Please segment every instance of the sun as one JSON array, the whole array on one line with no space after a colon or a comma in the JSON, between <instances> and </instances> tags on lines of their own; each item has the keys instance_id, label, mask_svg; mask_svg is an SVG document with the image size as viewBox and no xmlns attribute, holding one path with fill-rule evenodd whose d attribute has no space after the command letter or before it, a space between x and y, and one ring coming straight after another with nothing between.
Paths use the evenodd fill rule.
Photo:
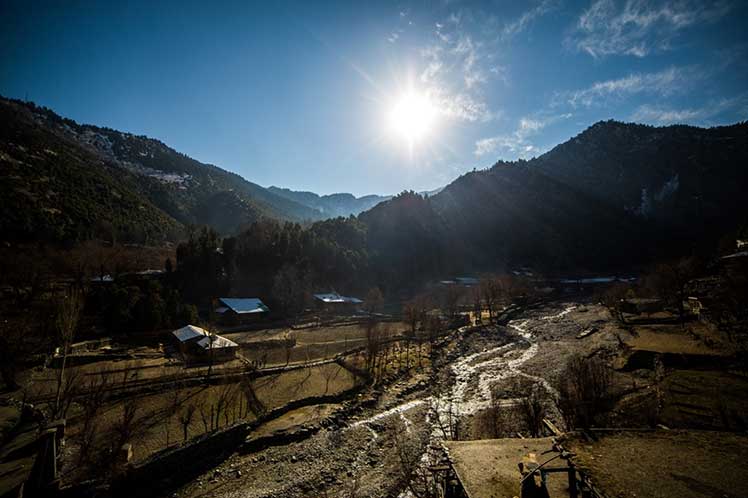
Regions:
<instances>
[{"instance_id":1,"label":"sun","mask_svg":"<svg viewBox=\"0 0 748 498\"><path fill-rule=\"evenodd\" d=\"M428 95L419 93L412 91L408 91L400 96L396 101L390 112L389 119L391 128L394 133L408 142L411 146L416 143L424 139L432 130L436 122L437 114L436 109Z\"/></svg>"}]
</instances>

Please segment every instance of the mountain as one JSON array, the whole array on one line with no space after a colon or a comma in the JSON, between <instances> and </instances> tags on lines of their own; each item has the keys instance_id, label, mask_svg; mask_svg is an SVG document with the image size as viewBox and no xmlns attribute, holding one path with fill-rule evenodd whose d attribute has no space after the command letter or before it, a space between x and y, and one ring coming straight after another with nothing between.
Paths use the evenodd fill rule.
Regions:
<instances>
[{"instance_id":1,"label":"mountain","mask_svg":"<svg viewBox=\"0 0 748 498\"><path fill-rule=\"evenodd\" d=\"M125 240L156 242L176 238L187 224L209 224L224 233L233 233L242 226L265 217L294 221L318 220L323 217L318 211L276 194L237 175L212 165L201 163L170 148L158 140L89 125L81 125L34 104L0 98L0 192L4 198L0 212L0 230L5 240L81 240L114 231Z\"/></svg>"},{"instance_id":2,"label":"mountain","mask_svg":"<svg viewBox=\"0 0 748 498\"><path fill-rule=\"evenodd\" d=\"M392 195L386 196L373 194L360 197L356 197L349 193L338 193L321 196L315 193L306 191L295 191L285 188L270 186L268 190L295 202L316 210L325 218L329 218L355 216L372 208L382 202L392 199ZM433 190L418 192L423 196L433 196L444 189L438 188Z\"/></svg>"},{"instance_id":3,"label":"mountain","mask_svg":"<svg viewBox=\"0 0 748 498\"><path fill-rule=\"evenodd\" d=\"M319 212L324 218L343 217L347 217L351 215L357 215L362 212L370 209L381 202L391 199L392 196L369 195L360 197L356 197L349 193L338 193L321 196L313 192L301 191L295 191L285 188L280 188L272 185L268 190L278 195L302 205L306 206Z\"/></svg>"},{"instance_id":4,"label":"mountain","mask_svg":"<svg viewBox=\"0 0 748 498\"><path fill-rule=\"evenodd\" d=\"M655 127L610 121L597 123L580 134L532 161L497 162L493 167L461 176L434 196L417 201L415 193L407 193L379 205L358 217L368 226L375 255L404 250L412 260L427 253L439 260L430 265L434 271L449 267L451 271L472 271L529 265L548 269L596 270L621 268L713 247L718 239L746 225L745 193L748 189L748 123L706 129L687 126Z\"/></svg>"}]
</instances>

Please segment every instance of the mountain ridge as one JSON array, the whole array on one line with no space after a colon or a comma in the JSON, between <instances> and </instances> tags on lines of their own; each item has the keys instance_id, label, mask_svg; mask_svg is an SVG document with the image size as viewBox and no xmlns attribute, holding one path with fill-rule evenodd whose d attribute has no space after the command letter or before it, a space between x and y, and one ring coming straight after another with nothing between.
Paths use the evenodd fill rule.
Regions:
<instances>
[{"instance_id":1,"label":"mountain ridge","mask_svg":"<svg viewBox=\"0 0 748 498\"><path fill-rule=\"evenodd\" d=\"M328 218L355 216L368 227L373 256L399 251L415 273L429 273L418 259L433 250L432 260L461 272L499 266L543 264L549 267L614 265L632 261L648 261L680 244L688 248L703 243L698 240L719 236L747 221L741 208L748 183L748 123L708 128L679 125L661 127L602 120L533 160L499 161L489 168L465 173L438 191L419 194L408 192L394 196L338 194L321 195L276 187L263 188L234 173L195 160L154 139L90 125L81 125L33 104L0 98L0 193L6 201L0 209L0 228L7 240L81 240L116 233L120 238L148 243L160 243L181 238L187 225L208 225L227 236L265 218L297 222L312 222ZM420 240L410 240L408 233L415 233Z\"/></svg>"},{"instance_id":2,"label":"mountain ridge","mask_svg":"<svg viewBox=\"0 0 748 498\"><path fill-rule=\"evenodd\" d=\"M478 271L504 267L537 266L553 272L564 268L586 269L623 267L706 249L719 239L745 229L748 219L744 211L744 192L748 190L748 122L719 127L702 128L679 125L661 127L606 121L594 124L576 136L532 160L498 161L492 167L463 174L437 194L426 199L422 219L403 223L428 234L428 250L448 255L441 258L456 271ZM411 194L381 204L360 216L371 226L392 226L394 220L409 218L403 211L415 203ZM394 251L398 247L419 247L419 243L395 238L379 230L378 237L393 244L376 243L378 252Z\"/></svg>"},{"instance_id":3,"label":"mountain ridge","mask_svg":"<svg viewBox=\"0 0 748 498\"><path fill-rule=\"evenodd\" d=\"M171 148L159 140L92 125L80 124L56 114L52 110L29 103L0 97L0 115L4 124L0 130L0 158L5 166L3 194L19 202L28 216L11 213L8 202L2 214L4 232L15 238L36 238L34 227L42 225L45 239L78 239L93 236L90 227L100 222L124 232L126 238L155 242L178 238L184 226L192 224L209 224L217 226L226 234L235 232L244 226L265 217L300 222L322 219L318 212L276 194L233 173L210 164L202 163ZM158 219L162 229L148 221L148 235L133 233L138 231L111 199L111 195L127 197L151 221ZM51 179L63 185L67 199L35 188ZM101 196L93 196L74 181L74 175L82 175L91 182L90 189L100 188ZM212 199L220 199L224 207L231 197L232 210L224 213L216 213ZM57 149L66 151L64 162L56 157ZM119 186L113 190L106 185Z\"/></svg>"}]
</instances>

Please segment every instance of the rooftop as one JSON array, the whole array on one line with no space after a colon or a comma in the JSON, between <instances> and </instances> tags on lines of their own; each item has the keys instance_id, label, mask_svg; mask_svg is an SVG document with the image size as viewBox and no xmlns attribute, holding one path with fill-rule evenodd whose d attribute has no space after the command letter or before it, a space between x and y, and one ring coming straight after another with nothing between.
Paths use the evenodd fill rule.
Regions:
<instances>
[{"instance_id":1,"label":"rooftop","mask_svg":"<svg viewBox=\"0 0 748 498\"><path fill-rule=\"evenodd\" d=\"M199 340L198 339L197 345L202 348L207 350L211 349L227 348L231 348L238 347L238 344L228 339L218 335L212 335L212 346L210 338L206 336Z\"/></svg>"},{"instance_id":2,"label":"rooftop","mask_svg":"<svg viewBox=\"0 0 748 498\"><path fill-rule=\"evenodd\" d=\"M748 251L741 251L739 252L733 253L722 257L721 259L724 260L740 258L744 257L748 257Z\"/></svg>"},{"instance_id":3,"label":"rooftop","mask_svg":"<svg viewBox=\"0 0 748 498\"><path fill-rule=\"evenodd\" d=\"M543 455L542 453L552 449L553 443L552 438L523 439L516 438L468 441L445 441L453 466L466 493L468 498L511 498L519 495L521 475L517 464L530 453L534 453L539 464L559 454L554 452ZM547 485L551 497L568 496L567 473L555 473L548 475ZM547 468L564 467L565 461L558 459L546 465Z\"/></svg>"},{"instance_id":4,"label":"rooftop","mask_svg":"<svg viewBox=\"0 0 748 498\"><path fill-rule=\"evenodd\" d=\"M598 437L591 443L580 438L574 438L563 443L566 448L576 454L575 461L592 480L593 484L608 495L622 498L646 496L656 498L688 496L692 498L748 496L748 483L745 478L748 473L748 435L728 432L659 430L650 432L638 431L616 432Z\"/></svg>"},{"instance_id":5,"label":"rooftop","mask_svg":"<svg viewBox=\"0 0 748 498\"><path fill-rule=\"evenodd\" d=\"M219 298L220 302L224 304L226 308L230 309L237 314L251 314L268 312L269 308L258 298ZM217 311L221 309L220 307Z\"/></svg>"},{"instance_id":6,"label":"rooftop","mask_svg":"<svg viewBox=\"0 0 748 498\"><path fill-rule=\"evenodd\" d=\"M181 342L187 342L207 335L207 332L202 328L191 325L186 326L181 328L173 331L172 334Z\"/></svg>"},{"instance_id":7,"label":"rooftop","mask_svg":"<svg viewBox=\"0 0 748 498\"><path fill-rule=\"evenodd\" d=\"M314 294L315 298L325 303L336 303L359 304L363 302L363 301L355 297L343 296L336 293L326 293L324 294Z\"/></svg>"}]
</instances>

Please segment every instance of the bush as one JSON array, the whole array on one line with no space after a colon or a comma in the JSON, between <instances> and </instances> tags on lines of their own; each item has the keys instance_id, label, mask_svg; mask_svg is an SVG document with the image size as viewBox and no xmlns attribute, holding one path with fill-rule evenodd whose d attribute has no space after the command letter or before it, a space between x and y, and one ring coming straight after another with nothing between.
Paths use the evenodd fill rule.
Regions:
<instances>
[{"instance_id":1,"label":"bush","mask_svg":"<svg viewBox=\"0 0 748 498\"><path fill-rule=\"evenodd\" d=\"M611 388L611 370L600 358L587 358L577 355L570 358L562 372L559 384L559 392L558 407L569 430L578 427L587 428L600 423L611 407L612 397L610 392Z\"/></svg>"},{"instance_id":2,"label":"bush","mask_svg":"<svg viewBox=\"0 0 748 498\"><path fill-rule=\"evenodd\" d=\"M528 431L532 437L540 437L542 434L543 420L546 414L545 402L541 386L534 385L528 396L522 398L520 405L521 414Z\"/></svg>"}]
</instances>

